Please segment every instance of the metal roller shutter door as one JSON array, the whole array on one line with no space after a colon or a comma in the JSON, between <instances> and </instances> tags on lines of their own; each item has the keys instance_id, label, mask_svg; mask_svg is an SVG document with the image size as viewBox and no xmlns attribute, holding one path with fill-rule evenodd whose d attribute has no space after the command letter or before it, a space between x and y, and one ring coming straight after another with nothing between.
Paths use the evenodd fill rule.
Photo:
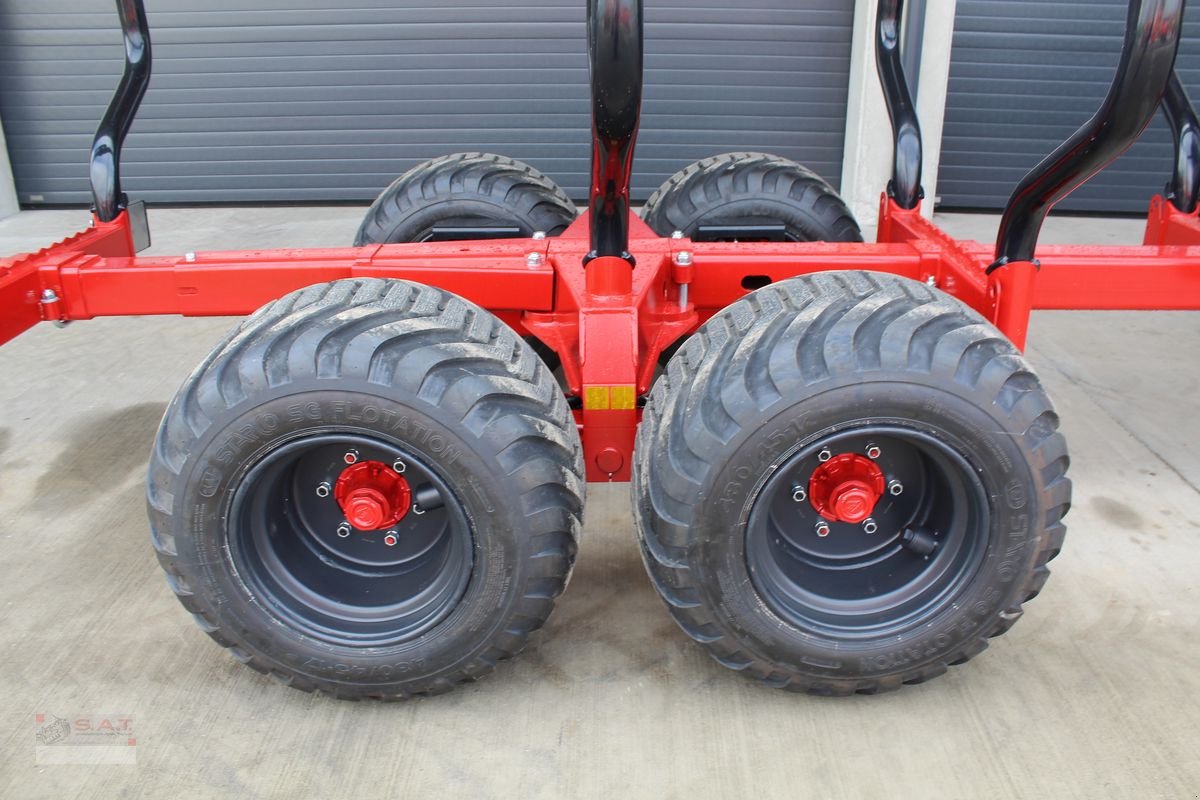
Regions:
<instances>
[{"instance_id":1,"label":"metal roller shutter door","mask_svg":"<svg viewBox=\"0 0 1200 800\"><path fill-rule=\"evenodd\" d=\"M576 199L586 194L589 147L583 0L471 0L447 5L399 0L357 0L340 10L325 0L146 0L155 50L154 79L125 149L123 180L129 193L156 202L299 201L370 200L392 178L420 160L452 151L490 150L528 161L553 177ZM656 0L647 4L646 102L635 168L635 199L643 199L674 171L696 158L737 149L768 150L803 161L836 184L841 172L853 2L808 0ZM6 0L0 7L0 109L21 202L34 204L87 203L86 162L91 133L120 71L121 45L112 0Z\"/></svg>"},{"instance_id":2,"label":"metal roller shutter door","mask_svg":"<svg viewBox=\"0 0 1200 800\"><path fill-rule=\"evenodd\" d=\"M1095 112L1110 85L1120 54L1128 0L1058 0L1039 2L1016 0L958 0L938 190L943 208L1002 209L1018 180ZM1169 177L1174 159L1171 133L1160 113L1143 138L1115 163L1059 205L1062 210L1145 213L1151 195L1161 192ZM1194 98L1200 88L1200 8L1191 8L1187 14L1177 69Z\"/></svg>"}]
</instances>

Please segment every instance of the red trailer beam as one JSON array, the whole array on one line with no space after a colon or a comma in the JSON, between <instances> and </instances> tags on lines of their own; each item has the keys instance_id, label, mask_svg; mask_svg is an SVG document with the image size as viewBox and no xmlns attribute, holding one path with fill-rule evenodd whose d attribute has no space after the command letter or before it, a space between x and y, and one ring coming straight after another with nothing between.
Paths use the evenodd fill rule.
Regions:
<instances>
[{"instance_id":1,"label":"red trailer beam","mask_svg":"<svg viewBox=\"0 0 1200 800\"><path fill-rule=\"evenodd\" d=\"M74 319L130 314L243 315L295 289L312 284L353 277L394 277L441 287L493 310L549 310L553 304L553 270L546 265L544 242L522 241L498 244L477 242L467 253L459 246L440 243L320 249L198 253L180 258L97 258L83 263L45 269L47 286L57 278L64 292L63 318ZM528 265L528 253L540 253L538 264Z\"/></svg>"},{"instance_id":2,"label":"red trailer beam","mask_svg":"<svg viewBox=\"0 0 1200 800\"><path fill-rule=\"evenodd\" d=\"M1200 310L1200 221L1195 214L1182 213L1158 196L1152 200L1146 238L1151 244L1141 246L1081 245L1040 246L1037 251L1038 269L1032 283L1031 308L1040 309L1101 310ZM964 278L985 288L989 279L984 272L993 259L993 247L982 242L954 240L918 213L902 210L885 200L880 227L880 239L905 243L914 248L936 248L938 255L928 264L942 271L937 274L937 285L981 311L984 304L976 297L963 296L961 282ZM993 279L1002 275L1009 266L993 272Z\"/></svg>"},{"instance_id":3,"label":"red trailer beam","mask_svg":"<svg viewBox=\"0 0 1200 800\"><path fill-rule=\"evenodd\" d=\"M547 258L548 240L510 240L464 243L448 242L323 249L294 249L194 253L178 256L135 258L127 215L123 212L113 223L102 223L36 253L0 260L0 344L42 320L80 320L103 316L160 314L205 315L244 315L292 290L317 283L352 277L394 277L439 286L495 311L550 311L554 304L554 271Z\"/></svg>"},{"instance_id":4,"label":"red trailer beam","mask_svg":"<svg viewBox=\"0 0 1200 800\"><path fill-rule=\"evenodd\" d=\"M587 214L559 238L403 244L350 248L262 250L198 253L181 256L135 258L129 220L124 212L114 223L101 223L39 252L0 261L0 344L42 320L75 320L132 314L242 315L292 290L311 284L352 277L395 277L435 285L461 295L519 325L522 314L557 351L574 350L578 342L576 317L591 306L581 261L587 247ZM1151 208L1146 238L1171 244L1134 246L1047 246L1038 249L1039 270L1027 276L1016 262L986 275L993 254L988 244L954 240L917 212L904 210L886 198L881 207L878 244L788 243L701 243L657 237L635 217L630 221L630 250L640 263L633 271L633 298L643 320L662 320L664 303L677 303L680 283L689 284L688 306L700 321L756 287L798 275L830 270L875 270L933 283L979 311L1021 345L1029 309L1200 309L1200 222L1157 198ZM655 352L669 344L658 321L640 334L642 343ZM645 383L653 364L638 364L638 385ZM684 250L692 257L687 266L674 265L674 256Z\"/></svg>"},{"instance_id":5,"label":"red trailer beam","mask_svg":"<svg viewBox=\"0 0 1200 800\"><path fill-rule=\"evenodd\" d=\"M1200 247L1135 247L1123 248L1047 247L1038 253L1041 268L1036 277L1032 307L1039 309L1105 310L1200 310Z\"/></svg>"}]
</instances>

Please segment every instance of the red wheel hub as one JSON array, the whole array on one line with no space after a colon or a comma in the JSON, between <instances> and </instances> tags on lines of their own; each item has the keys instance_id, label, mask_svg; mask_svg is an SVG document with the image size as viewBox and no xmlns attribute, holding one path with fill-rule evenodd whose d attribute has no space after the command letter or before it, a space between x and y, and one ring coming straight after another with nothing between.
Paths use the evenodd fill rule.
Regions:
<instances>
[{"instance_id":1,"label":"red wheel hub","mask_svg":"<svg viewBox=\"0 0 1200 800\"><path fill-rule=\"evenodd\" d=\"M363 461L347 467L339 477L334 488L334 496L349 523L359 530L376 530L394 525L409 512L411 501L411 491L407 481L390 467L378 461Z\"/></svg>"},{"instance_id":2,"label":"red wheel hub","mask_svg":"<svg viewBox=\"0 0 1200 800\"><path fill-rule=\"evenodd\" d=\"M831 521L857 524L870 517L885 488L885 481L882 471L871 459L857 454L845 453L834 457L817 468L810 478L808 492L811 504L822 517Z\"/></svg>"}]
</instances>

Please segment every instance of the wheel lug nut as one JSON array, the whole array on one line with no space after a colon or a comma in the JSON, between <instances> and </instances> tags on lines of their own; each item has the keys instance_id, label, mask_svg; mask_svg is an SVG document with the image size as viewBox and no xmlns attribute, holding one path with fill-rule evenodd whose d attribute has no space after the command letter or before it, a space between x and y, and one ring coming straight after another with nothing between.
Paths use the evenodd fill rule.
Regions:
<instances>
[{"instance_id":1,"label":"wheel lug nut","mask_svg":"<svg viewBox=\"0 0 1200 800\"><path fill-rule=\"evenodd\" d=\"M825 521L821 521L816 524L815 529L817 536L823 538L828 536L830 532L830 527Z\"/></svg>"},{"instance_id":2,"label":"wheel lug nut","mask_svg":"<svg viewBox=\"0 0 1200 800\"><path fill-rule=\"evenodd\" d=\"M359 459L359 454L357 450L351 449L346 452L343 457L344 462L349 465L355 464Z\"/></svg>"},{"instance_id":3,"label":"wheel lug nut","mask_svg":"<svg viewBox=\"0 0 1200 800\"><path fill-rule=\"evenodd\" d=\"M398 473L404 473L406 470L406 465L404 461L400 459L396 459L393 464L393 470Z\"/></svg>"},{"instance_id":4,"label":"wheel lug nut","mask_svg":"<svg viewBox=\"0 0 1200 800\"><path fill-rule=\"evenodd\" d=\"M893 480L889 482L888 487L889 493L894 496L898 496L902 494L904 490L902 483L898 480Z\"/></svg>"},{"instance_id":5,"label":"wheel lug nut","mask_svg":"<svg viewBox=\"0 0 1200 800\"><path fill-rule=\"evenodd\" d=\"M827 448L820 450L818 456L818 460L823 463L829 461L832 457L831 451Z\"/></svg>"},{"instance_id":6,"label":"wheel lug nut","mask_svg":"<svg viewBox=\"0 0 1200 800\"><path fill-rule=\"evenodd\" d=\"M398 542L398 538L395 531L389 531L385 536L383 540L385 545L390 547L395 546Z\"/></svg>"},{"instance_id":7,"label":"wheel lug nut","mask_svg":"<svg viewBox=\"0 0 1200 800\"><path fill-rule=\"evenodd\" d=\"M351 532L351 526L347 523L344 522L338 526L337 530L337 534L339 538L345 538L349 537Z\"/></svg>"},{"instance_id":8,"label":"wheel lug nut","mask_svg":"<svg viewBox=\"0 0 1200 800\"><path fill-rule=\"evenodd\" d=\"M869 458L873 459L878 459L881 455L881 449L877 444L869 443L866 448L866 453Z\"/></svg>"},{"instance_id":9,"label":"wheel lug nut","mask_svg":"<svg viewBox=\"0 0 1200 800\"><path fill-rule=\"evenodd\" d=\"M862 526L865 533L870 534L874 534L878 528L877 524L872 518L868 518L862 522Z\"/></svg>"},{"instance_id":10,"label":"wheel lug nut","mask_svg":"<svg viewBox=\"0 0 1200 800\"><path fill-rule=\"evenodd\" d=\"M324 498L329 496L331 489L329 482L323 482L316 487L316 493L318 497Z\"/></svg>"},{"instance_id":11,"label":"wheel lug nut","mask_svg":"<svg viewBox=\"0 0 1200 800\"><path fill-rule=\"evenodd\" d=\"M805 489L802 485L796 484L793 487L792 498L794 502L800 503L807 499L807 494Z\"/></svg>"}]
</instances>

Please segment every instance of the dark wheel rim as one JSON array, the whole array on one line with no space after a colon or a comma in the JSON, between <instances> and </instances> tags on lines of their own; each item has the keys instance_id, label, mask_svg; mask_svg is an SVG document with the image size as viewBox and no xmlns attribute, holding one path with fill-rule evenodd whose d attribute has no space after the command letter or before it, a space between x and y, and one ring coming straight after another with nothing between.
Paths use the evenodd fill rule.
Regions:
<instances>
[{"instance_id":1,"label":"dark wheel rim","mask_svg":"<svg viewBox=\"0 0 1200 800\"><path fill-rule=\"evenodd\" d=\"M231 556L241 579L289 626L315 638L343 646L380 646L415 638L447 616L461 599L471 574L473 538L465 512L445 482L431 467L401 448L366 436L331 433L307 436L274 450L250 469L235 490L229 515ZM374 531L351 527L331 490L352 460L358 463L377 462L403 473L414 503L397 522Z\"/></svg>"},{"instance_id":2,"label":"dark wheel rim","mask_svg":"<svg viewBox=\"0 0 1200 800\"><path fill-rule=\"evenodd\" d=\"M844 638L864 638L898 633L922 624L955 602L980 565L987 548L990 519L986 490L965 457L943 437L900 426L865 425L819 438L796 453L773 474L754 501L747 523L746 561L756 590L772 610L798 628ZM869 458L883 476L883 488L864 522L832 521L817 511L821 501L809 497L814 474L822 475L822 465L838 457Z\"/></svg>"}]
</instances>

